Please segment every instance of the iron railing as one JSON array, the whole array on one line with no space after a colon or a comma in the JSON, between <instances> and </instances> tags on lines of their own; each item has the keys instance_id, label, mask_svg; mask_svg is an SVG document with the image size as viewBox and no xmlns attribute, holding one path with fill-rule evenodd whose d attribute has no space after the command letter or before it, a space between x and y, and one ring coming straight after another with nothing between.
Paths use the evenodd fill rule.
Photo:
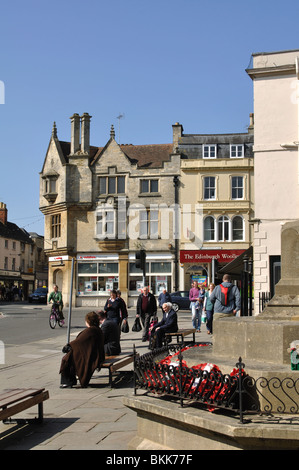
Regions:
<instances>
[{"instance_id":1,"label":"iron railing","mask_svg":"<svg viewBox=\"0 0 299 470\"><path fill-rule=\"evenodd\" d=\"M270 292L259 292L259 313L262 313L265 308L267 305L267 303L271 300L271 296L272 297Z\"/></svg>"},{"instance_id":2,"label":"iron railing","mask_svg":"<svg viewBox=\"0 0 299 470\"><path fill-rule=\"evenodd\" d=\"M277 377L268 378L262 377L255 379L245 373L245 365L240 357L231 374L222 374L218 367L214 367L210 370L204 367L187 367L183 359L184 350L181 345L168 345L138 357L134 345L134 394L136 395L137 389L143 389L158 396L164 395L177 398L181 406L199 404L210 410L219 409L225 409L239 416L240 422L244 424L244 415L255 414L264 414L268 415L279 414L288 414L293 415L299 413L299 374L297 379L289 377L281 379ZM176 358L177 364L160 361L162 357L171 356Z\"/></svg>"}]
</instances>

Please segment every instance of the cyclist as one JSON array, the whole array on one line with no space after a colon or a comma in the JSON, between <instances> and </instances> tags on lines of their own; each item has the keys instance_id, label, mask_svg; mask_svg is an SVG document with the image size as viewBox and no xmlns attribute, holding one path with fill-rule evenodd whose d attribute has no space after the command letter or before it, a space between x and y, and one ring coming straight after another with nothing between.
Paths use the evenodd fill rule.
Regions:
<instances>
[{"instance_id":1,"label":"cyclist","mask_svg":"<svg viewBox=\"0 0 299 470\"><path fill-rule=\"evenodd\" d=\"M49 303L51 303L51 301L58 306L58 312L61 320L65 319L64 318L63 313L63 304L62 295L60 291L59 292L58 287L59 286L55 285L53 287L54 291L50 293L48 300Z\"/></svg>"}]
</instances>

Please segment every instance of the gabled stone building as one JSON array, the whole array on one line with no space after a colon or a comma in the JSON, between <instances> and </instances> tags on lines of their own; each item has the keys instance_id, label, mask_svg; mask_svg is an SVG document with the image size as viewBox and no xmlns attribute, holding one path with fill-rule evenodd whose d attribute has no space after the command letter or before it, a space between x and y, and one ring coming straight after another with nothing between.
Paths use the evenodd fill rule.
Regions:
<instances>
[{"instance_id":1,"label":"gabled stone building","mask_svg":"<svg viewBox=\"0 0 299 470\"><path fill-rule=\"evenodd\" d=\"M90 146L90 116L85 112L81 117L75 113L71 118L71 142L59 141L55 122L53 127L52 134L40 176L40 209L45 216L45 251L49 258L49 286L55 282L62 291L66 306L69 300L71 276L71 258L76 260L73 290L74 305L103 306L111 288L119 288L128 304L133 305L142 283L142 273L135 268L135 253L142 248L146 249L147 257L146 281L156 295L165 285L170 292L178 284L176 260L179 260L178 243L173 227L177 186L177 178L180 172L180 155L173 152L173 144L157 145L120 145L116 142L114 130L112 126L109 140L103 148Z\"/></svg>"}]
</instances>

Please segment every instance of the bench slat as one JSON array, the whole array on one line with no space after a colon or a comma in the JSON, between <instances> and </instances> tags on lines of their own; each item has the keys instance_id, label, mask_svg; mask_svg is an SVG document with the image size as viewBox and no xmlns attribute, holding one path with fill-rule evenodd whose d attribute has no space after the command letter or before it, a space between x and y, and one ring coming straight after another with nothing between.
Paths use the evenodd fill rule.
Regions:
<instances>
[{"instance_id":1,"label":"bench slat","mask_svg":"<svg viewBox=\"0 0 299 470\"><path fill-rule=\"evenodd\" d=\"M49 392L44 390L45 389L41 389L39 393L35 393L34 395L23 400L18 403L13 404L7 408L3 408L0 412L0 420L4 421L8 418L21 412L37 404L41 404L45 400L49 399ZM40 421L41 420L43 416L39 416ZM3 405L2 403L1 406Z\"/></svg>"},{"instance_id":2,"label":"bench slat","mask_svg":"<svg viewBox=\"0 0 299 470\"><path fill-rule=\"evenodd\" d=\"M102 363L101 368L105 368L109 370L109 383L112 387L112 373L123 367L128 364L133 362L134 360L134 353L122 353L122 354L115 356L106 356L104 363Z\"/></svg>"},{"instance_id":3,"label":"bench slat","mask_svg":"<svg viewBox=\"0 0 299 470\"><path fill-rule=\"evenodd\" d=\"M5 392L0 395L0 408L2 408L26 398L29 397L33 396L42 392L45 389L10 389L12 390L3 391Z\"/></svg>"}]
</instances>

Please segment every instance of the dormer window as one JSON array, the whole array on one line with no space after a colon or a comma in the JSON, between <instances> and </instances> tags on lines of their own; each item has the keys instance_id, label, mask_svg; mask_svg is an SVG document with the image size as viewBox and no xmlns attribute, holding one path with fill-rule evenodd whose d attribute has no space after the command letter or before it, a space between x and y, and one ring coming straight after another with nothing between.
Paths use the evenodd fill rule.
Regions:
<instances>
[{"instance_id":1,"label":"dormer window","mask_svg":"<svg viewBox=\"0 0 299 470\"><path fill-rule=\"evenodd\" d=\"M214 143L213 145L203 145L203 158L208 159L213 159L217 158L217 147Z\"/></svg>"}]
</instances>

